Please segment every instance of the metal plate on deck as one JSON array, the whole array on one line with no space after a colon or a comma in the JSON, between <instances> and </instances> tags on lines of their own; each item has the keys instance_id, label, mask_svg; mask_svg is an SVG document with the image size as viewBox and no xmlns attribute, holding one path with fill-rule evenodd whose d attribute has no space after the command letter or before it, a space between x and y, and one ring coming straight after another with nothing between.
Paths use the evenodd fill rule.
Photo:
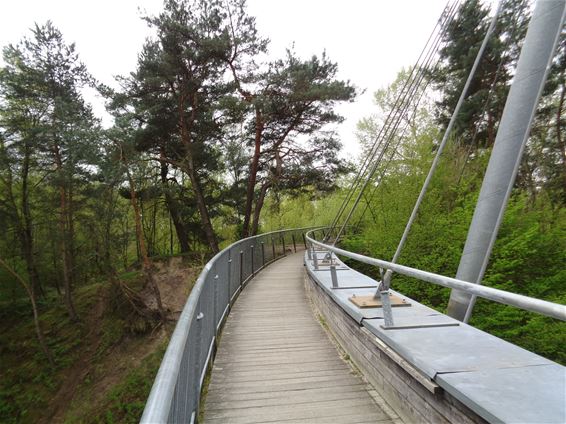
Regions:
<instances>
[{"instance_id":1,"label":"metal plate on deck","mask_svg":"<svg viewBox=\"0 0 566 424\"><path fill-rule=\"evenodd\" d=\"M354 294L348 299L353 303L360 308L382 308L382 302L380 298L375 298L374 295L370 295L358 296ZM394 307L407 307L411 305L407 300L393 294L389 295L391 306Z\"/></svg>"},{"instance_id":2,"label":"metal plate on deck","mask_svg":"<svg viewBox=\"0 0 566 424\"><path fill-rule=\"evenodd\" d=\"M439 374L436 379L437 383L474 411L491 422L540 423L566 423L566 368L557 364L530 366L515 368L506 368L494 370L457 373Z\"/></svg>"},{"instance_id":3,"label":"metal plate on deck","mask_svg":"<svg viewBox=\"0 0 566 424\"><path fill-rule=\"evenodd\" d=\"M383 320L363 320L365 327L390 346L410 363L432 379L439 373L450 373L541 365L548 365L553 363L528 351L463 323L457 326L438 326L430 328L422 328L391 330L385 330L381 327ZM441 314L426 316L402 317L394 312L395 325L404 326L419 324L443 324L457 321ZM396 312L406 311L410 312L413 308L399 308Z\"/></svg>"}]
</instances>

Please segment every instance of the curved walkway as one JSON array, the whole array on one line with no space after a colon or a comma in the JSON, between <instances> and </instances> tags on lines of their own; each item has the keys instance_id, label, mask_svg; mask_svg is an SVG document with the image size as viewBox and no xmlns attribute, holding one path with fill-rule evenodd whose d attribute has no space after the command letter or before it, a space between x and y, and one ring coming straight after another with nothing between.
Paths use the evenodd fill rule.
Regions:
<instances>
[{"instance_id":1,"label":"curved walkway","mask_svg":"<svg viewBox=\"0 0 566 424\"><path fill-rule=\"evenodd\" d=\"M275 422L294 423L393 423L388 415L377 405L369 394L367 385L340 356L338 351L314 316L304 292L303 253L297 253L277 261L258 274L243 291L230 314L223 331L212 373L204 408L204 422L209 423L271 423Z\"/></svg>"}]
</instances>

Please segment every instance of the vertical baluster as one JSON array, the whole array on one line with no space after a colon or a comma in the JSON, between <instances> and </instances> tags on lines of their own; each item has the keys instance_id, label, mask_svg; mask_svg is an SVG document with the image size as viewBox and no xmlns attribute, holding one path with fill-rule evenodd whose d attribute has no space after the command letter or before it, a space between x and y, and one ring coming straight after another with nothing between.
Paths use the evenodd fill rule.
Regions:
<instances>
[{"instance_id":1,"label":"vertical baluster","mask_svg":"<svg viewBox=\"0 0 566 424\"><path fill-rule=\"evenodd\" d=\"M242 251L240 251L240 255L239 278L240 288L242 288L243 280L243 260L244 252Z\"/></svg>"},{"instance_id":2,"label":"vertical baluster","mask_svg":"<svg viewBox=\"0 0 566 424\"><path fill-rule=\"evenodd\" d=\"M255 276L254 261L254 245L251 245L251 270L252 276Z\"/></svg>"}]
</instances>

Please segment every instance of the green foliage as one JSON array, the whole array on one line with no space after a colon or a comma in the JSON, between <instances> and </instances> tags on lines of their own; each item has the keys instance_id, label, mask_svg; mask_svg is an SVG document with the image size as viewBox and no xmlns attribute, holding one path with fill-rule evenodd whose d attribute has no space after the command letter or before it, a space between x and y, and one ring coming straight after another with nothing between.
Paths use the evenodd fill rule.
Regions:
<instances>
[{"instance_id":1,"label":"green foliage","mask_svg":"<svg viewBox=\"0 0 566 424\"><path fill-rule=\"evenodd\" d=\"M566 209L555 205L547 192L539 190L534 198L517 188L513 193L506 211L483 283L488 286L560 303L566 300L564 263L566 248ZM455 275L475 205L488 155L479 152L466 163L467 152L452 144L447 149L431 184L398 262L405 265L445 275ZM388 168L388 175L376 189L368 212L363 216L360 231L343 242L345 247L351 250L387 260L392 258L431 161L431 140L424 136L405 141L418 153L413 157L401 157ZM473 314L472 325L525 348L562 363L566 360L563 349L566 324L492 302L479 301ZM443 312L447 304L450 290L395 274L392 282L393 288L416 300ZM379 279L378 269L361 264L350 263L363 272Z\"/></svg>"},{"instance_id":2,"label":"green foliage","mask_svg":"<svg viewBox=\"0 0 566 424\"><path fill-rule=\"evenodd\" d=\"M2 356L0 363L0 375L0 421L8 423L15 422L35 422L47 407L53 394L63 383L61 377L64 369L76 361L78 353L83 345L87 331L84 326L73 323L69 318L64 307L53 297L45 302L44 308L49 307L41 314L41 326L46 329L47 341L57 361L56 369L49 368L35 338L29 305L27 307L27 314L7 317L3 319L0 334L0 352ZM98 289L99 284L83 293L78 293L78 312L84 312L91 307L92 292Z\"/></svg>"},{"instance_id":3,"label":"green foliage","mask_svg":"<svg viewBox=\"0 0 566 424\"><path fill-rule=\"evenodd\" d=\"M494 141L497 123L501 117L505 100L522 41L526 32L526 24L530 18L527 0L505 0L493 34L490 38L477 70L474 75L469 89L454 128L454 132L465 143L491 146ZM444 39L444 44L440 51L440 66L431 73L432 81L442 94L436 111L439 123L444 127L447 125L484 38L491 19L488 6L479 0L470 0L462 4L454 20L448 27Z\"/></svg>"}]
</instances>

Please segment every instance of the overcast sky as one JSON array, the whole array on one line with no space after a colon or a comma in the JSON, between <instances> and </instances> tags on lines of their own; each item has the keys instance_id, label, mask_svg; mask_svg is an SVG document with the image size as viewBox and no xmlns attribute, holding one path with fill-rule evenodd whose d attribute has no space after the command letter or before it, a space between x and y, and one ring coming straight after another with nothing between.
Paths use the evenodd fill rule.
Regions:
<instances>
[{"instance_id":1,"label":"overcast sky","mask_svg":"<svg viewBox=\"0 0 566 424\"><path fill-rule=\"evenodd\" d=\"M270 55L279 58L294 41L298 55L306 57L326 51L330 59L339 64L339 78L347 79L366 92L353 103L338 109L346 118L339 131L346 148L346 156L353 157L359 150L354 136L355 126L359 119L372 113L372 92L392 82L398 70L414 63L444 7L447 0L248 0L249 13L256 17L260 33L271 40ZM48 18L61 30L67 42L75 42L81 59L96 78L109 85L114 86L113 76L126 74L135 68L138 53L148 33L147 25L139 19L141 10L153 15L160 10L163 0L98 0L94 1L64 0L3 0L0 10L0 46L18 42L36 22L44 23ZM100 103L94 105L97 114L103 118L104 110Z\"/></svg>"}]
</instances>

